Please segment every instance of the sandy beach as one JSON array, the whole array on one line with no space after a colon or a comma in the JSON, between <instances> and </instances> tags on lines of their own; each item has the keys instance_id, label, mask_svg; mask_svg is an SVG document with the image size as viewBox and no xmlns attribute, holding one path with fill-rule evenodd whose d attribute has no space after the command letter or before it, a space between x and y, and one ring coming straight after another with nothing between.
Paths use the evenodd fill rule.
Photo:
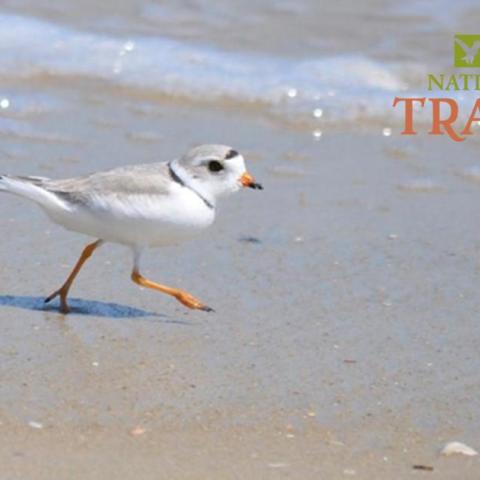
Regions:
<instances>
[{"instance_id":1,"label":"sandy beach","mask_svg":"<svg viewBox=\"0 0 480 480\"><path fill-rule=\"evenodd\" d=\"M1 97L10 98L9 108L2 107L0 172L63 178L126 164L172 159L198 143L219 142L232 145L244 154L250 169L266 188L261 192L244 191L221 204L217 222L203 237L181 246L149 251L145 261L145 276L189 290L215 308L215 314L190 311L166 296L139 288L130 281L131 255L126 248L109 244L96 253L73 286L70 316L59 315L56 302L46 307L42 300L61 284L88 239L55 227L36 206L13 196L1 195L2 245L0 252L0 455L4 479L278 479L389 479L424 478L473 480L480 477L479 457L439 455L446 442L460 441L480 450L478 359L479 268L478 205L480 198L478 135L459 145L444 137L401 137L399 123L375 119L341 124L317 119L295 120L258 102L196 101L80 75L59 76L46 72L27 78L12 78L4 72ZM58 22L57 16L32 9L32 15ZM150 34L138 26L134 34ZM76 27L85 28L83 16Z\"/></svg>"}]
</instances>

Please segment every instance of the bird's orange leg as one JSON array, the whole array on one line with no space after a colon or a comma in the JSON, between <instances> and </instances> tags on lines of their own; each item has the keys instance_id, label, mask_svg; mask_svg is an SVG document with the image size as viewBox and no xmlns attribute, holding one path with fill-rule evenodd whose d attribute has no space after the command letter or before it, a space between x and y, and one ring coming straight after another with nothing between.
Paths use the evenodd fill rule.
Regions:
<instances>
[{"instance_id":1,"label":"bird's orange leg","mask_svg":"<svg viewBox=\"0 0 480 480\"><path fill-rule=\"evenodd\" d=\"M67 296L70 288L74 280L78 274L81 269L83 265L86 261L92 254L103 242L102 240L98 240L90 244L85 247L78 261L65 282L60 289L57 290L45 299L45 303L47 303L54 299L56 296L60 296L60 311L65 314L69 312L69 308L67 302Z\"/></svg>"},{"instance_id":2,"label":"bird's orange leg","mask_svg":"<svg viewBox=\"0 0 480 480\"><path fill-rule=\"evenodd\" d=\"M140 286L156 290L174 297L180 302L191 309L197 309L209 312L213 311L213 309L207 306L190 294L182 290L170 287L153 282L143 277L136 268L134 269L131 275L131 279Z\"/></svg>"}]
</instances>

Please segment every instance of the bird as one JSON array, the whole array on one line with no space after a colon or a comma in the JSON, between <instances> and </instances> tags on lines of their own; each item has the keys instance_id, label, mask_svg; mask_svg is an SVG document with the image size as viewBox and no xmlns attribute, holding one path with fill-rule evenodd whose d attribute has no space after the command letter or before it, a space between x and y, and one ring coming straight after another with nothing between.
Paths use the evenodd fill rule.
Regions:
<instances>
[{"instance_id":1,"label":"bird","mask_svg":"<svg viewBox=\"0 0 480 480\"><path fill-rule=\"evenodd\" d=\"M471 47L467 46L465 42L463 42L460 38L456 37L455 41L461 48L464 51L465 55L462 59L464 61L469 64L473 64L474 60L480 49L480 41L475 41L472 45Z\"/></svg>"},{"instance_id":2,"label":"bird","mask_svg":"<svg viewBox=\"0 0 480 480\"><path fill-rule=\"evenodd\" d=\"M130 278L138 285L165 293L190 308L209 312L214 310L186 291L149 280L140 274L140 258L145 249L177 244L196 236L214 222L218 200L245 187L259 190L264 189L246 169L244 157L230 146L215 144L205 144L190 149L183 155L170 161L123 166L82 176L65 179L54 179L32 176L0 175L0 191L23 197L36 203L53 222L69 230L95 238L84 249L63 285L45 299L46 304L58 296L60 301L59 310L64 314L71 312L67 299L71 286L84 264L98 248L106 243L122 244L130 248L133 254L133 266Z\"/></svg>"}]
</instances>

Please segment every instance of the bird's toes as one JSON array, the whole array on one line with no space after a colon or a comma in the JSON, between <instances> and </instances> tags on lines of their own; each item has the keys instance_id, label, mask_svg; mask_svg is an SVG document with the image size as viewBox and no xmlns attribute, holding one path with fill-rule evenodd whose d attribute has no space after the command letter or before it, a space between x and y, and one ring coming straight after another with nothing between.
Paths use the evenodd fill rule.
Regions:
<instances>
[{"instance_id":1,"label":"bird's toes","mask_svg":"<svg viewBox=\"0 0 480 480\"><path fill-rule=\"evenodd\" d=\"M48 303L54 299L59 293L60 292L54 292L54 293L44 299L44 303Z\"/></svg>"},{"instance_id":2,"label":"bird's toes","mask_svg":"<svg viewBox=\"0 0 480 480\"><path fill-rule=\"evenodd\" d=\"M176 296L177 300L189 308L192 309L200 310L208 312L213 312L214 310L210 307L204 304L199 300L193 296L186 292L181 292Z\"/></svg>"},{"instance_id":3,"label":"bird's toes","mask_svg":"<svg viewBox=\"0 0 480 480\"><path fill-rule=\"evenodd\" d=\"M203 305L198 308L201 310L207 312L214 312L216 311L212 308L206 305Z\"/></svg>"}]
</instances>

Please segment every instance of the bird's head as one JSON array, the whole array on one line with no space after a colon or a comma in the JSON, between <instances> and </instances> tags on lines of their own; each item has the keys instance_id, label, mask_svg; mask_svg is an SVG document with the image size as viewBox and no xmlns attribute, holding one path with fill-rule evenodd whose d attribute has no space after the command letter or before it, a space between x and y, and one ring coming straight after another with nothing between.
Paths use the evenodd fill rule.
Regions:
<instances>
[{"instance_id":1,"label":"bird's head","mask_svg":"<svg viewBox=\"0 0 480 480\"><path fill-rule=\"evenodd\" d=\"M231 147L223 145L208 144L193 148L180 158L171 163L173 170L186 185L200 193L214 204L217 198L239 190L242 186L254 189L263 189L262 185L256 182L252 175L246 171L244 157Z\"/></svg>"}]
</instances>

